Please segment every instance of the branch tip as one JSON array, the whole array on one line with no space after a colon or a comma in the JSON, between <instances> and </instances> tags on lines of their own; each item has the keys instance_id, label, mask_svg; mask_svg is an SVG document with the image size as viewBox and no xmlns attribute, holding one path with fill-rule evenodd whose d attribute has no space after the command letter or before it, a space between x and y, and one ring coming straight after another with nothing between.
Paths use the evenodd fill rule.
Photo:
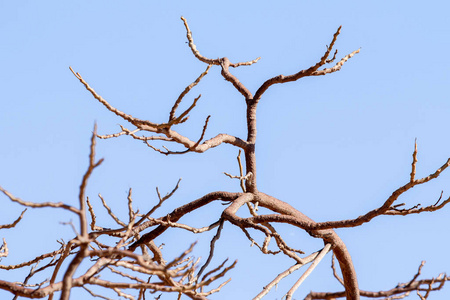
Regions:
<instances>
[{"instance_id":1,"label":"branch tip","mask_svg":"<svg viewBox=\"0 0 450 300\"><path fill-rule=\"evenodd\" d=\"M71 72L72 72L74 76L78 78L80 81L82 79L81 75L79 73L74 71L70 65L69 68Z\"/></svg>"}]
</instances>

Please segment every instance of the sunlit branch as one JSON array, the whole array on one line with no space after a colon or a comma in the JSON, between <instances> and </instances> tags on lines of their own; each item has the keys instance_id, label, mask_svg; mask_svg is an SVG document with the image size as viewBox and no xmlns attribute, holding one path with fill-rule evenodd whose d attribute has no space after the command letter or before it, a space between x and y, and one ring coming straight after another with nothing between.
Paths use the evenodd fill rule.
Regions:
<instances>
[{"instance_id":1,"label":"sunlit branch","mask_svg":"<svg viewBox=\"0 0 450 300\"><path fill-rule=\"evenodd\" d=\"M169 122L175 120L175 114L176 110L184 97L193 87L197 85L200 81L208 72L211 67L211 65L208 65L207 69L192 83L188 86L185 89L180 95L173 106L169 115Z\"/></svg>"},{"instance_id":2,"label":"sunlit branch","mask_svg":"<svg viewBox=\"0 0 450 300\"><path fill-rule=\"evenodd\" d=\"M320 252L315 252L304 258L302 258L303 262L304 263L298 263L290 267L286 270L281 273L273 280L267 285L263 287L263 291L256 296L253 300L260 300L274 287L284 278L291 274L305 265L316 259L316 258Z\"/></svg>"},{"instance_id":3,"label":"sunlit branch","mask_svg":"<svg viewBox=\"0 0 450 300\"><path fill-rule=\"evenodd\" d=\"M0 247L0 258L3 257L7 257L9 253L9 251L7 243L4 237L3 240L2 238L3 243ZM3 266L0 266L1 269ZM4 269L6 269L6 268L2 268Z\"/></svg>"},{"instance_id":4,"label":"sunlit branch","mask_svg":"<svg viewBox=\"0 0 450 300\"><path fill-rule=\"evenodd\" d=\"M77 214L79 213L79 210L76 208L61 202L55 203L51 202L37 203L25 201L13 196L11 193L4 189L0 186L0 191L4 194L12 201L19 204L27 207L38 208L50 207L57 208L62 208L69 211L73 212Z\"/></svg>"},{"instance_id":5,"label":"sunlit branch","mask_svg":"<svg viewBox=\"0 0 450 300\"><path fill-rule=\"evenodd\" d=\"M294 293L300 286L303 282L312 272L319 263L328 252L331 248L331 244L326 244L325 246L320 252L305 272L297 281L294 285L288 292L286 295L286 300L291 300Z\"/></svg>"},{"instance_id":6,"label":"sunlit branch","mask_svg":"<svg viewBox=\"0 0 450 300\"><path fill-rule=\"evenodd\" d=\"M10 224L0 225L0 229L5 229L14 228L23 218L24 214L27 210L28 209L24 209L20 215L14 222Z\"/></svg>"},{"instance_id":7,"label":"sunlit branch","mask_svg":"<svg viewBox=\"0 0 450 300\"><path fill-rule=\"evenodd\" d=\"M360 49L356 50L342 58L334 67L330 68L326 68L322 70L317 70L321 67L328 63L331 63L336 58L328 59L328 58L341 31L341 27L340 26L334 35L332 40L326 51L319 61L314 65L307 69L302 70L294 74L285 76L286 75L279 75L271 78L265 81L256 92L253 99L257 102L259 101L261 97L268 88L273 85L283 83L296 81L304 77L311 76L315 76L324 75L335 72L340 70L342 66L345 62L356 54L359 53Z\"/></svg>"}]
</instances>

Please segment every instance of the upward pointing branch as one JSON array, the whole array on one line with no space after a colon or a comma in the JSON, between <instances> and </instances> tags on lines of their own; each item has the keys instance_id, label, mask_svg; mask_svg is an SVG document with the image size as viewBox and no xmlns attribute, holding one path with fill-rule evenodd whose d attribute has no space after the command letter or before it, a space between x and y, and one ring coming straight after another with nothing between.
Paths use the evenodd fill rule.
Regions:
<instances>
[{"instance_id":1,"label":"upward pointing branch","mask_svg":"<svg viewBox=\"0 0 450 300\"><path fill-rule=\"evenodd\" d=\"M185 89L180 95L177 99L173 106L169 115L169 122L174 120L175 118L175 114L176 110L181 102L183 98L191 89L197 85L200 81L208 72L211 66L212 65L208 65L207 69L192 83L188 86Z\"/></svg>"},{"instance_id":2,"label":"upward pointing branch","mask_svg":"<svg viewBox=\"0 0 450 300\"><path fill-rule=\"evenodd\" d=\"M227 81L231 82L236 89L247 99L253 98L251 92L233 75L229 72L229 67L235 68L241 66L249 66L258 61L261 58L259 57L251 61L235 63L231 63L228 58L224 57L215 59L206 58L205 56L201 55L196 46L194 42L192 37L192 33L185 18L181 16L181 19L184 23L186 30L186 34L188 41L188 45L195 57L201 61L210 65L219 65L223 68L221 74Z\"/></svg>"},{"instance_id":3,"label":"upward pointing branch","mask_svg":"<svg viewBox=\"0 0 450 300\"><path fill-rule=\"evenodd\" d=\"M189 43L189 46L195 57L201 61L208 64L213 65L218 65L220 64L219 59L210 59L203 56L200 53L197 49L192 37L192 32L191 32L186 19L182 16L181 15L181 19L184 23L187 33L186 35Z\"/></svg>"},{"instance_id":4,"label":"upward pointing branch","mask_svg":"<svg viewBox=\"0 0 450 300\"><path fill-rule=\"evenodd\" d=\"M275 84L296 81L301 78L309 76L317 76L324 75L335 72L340 70L342 66L345 62L356 54L359 53L360 49L358 49L347 55L338 62L335 66L331 68L327 68L320 70L318 69L326 64L331 63L334 59L337 52L336 50L333 58L329 59L328 58L341 31L341 25L335 33L331 42L323 56L321 58L319 62L307 69L302 70L294 74L285 76L286 75L279 75L266 80L256 92L254 97L254 101L258 102L261 97L267 89L271 86Z\"/></svg>"}]
</instances>

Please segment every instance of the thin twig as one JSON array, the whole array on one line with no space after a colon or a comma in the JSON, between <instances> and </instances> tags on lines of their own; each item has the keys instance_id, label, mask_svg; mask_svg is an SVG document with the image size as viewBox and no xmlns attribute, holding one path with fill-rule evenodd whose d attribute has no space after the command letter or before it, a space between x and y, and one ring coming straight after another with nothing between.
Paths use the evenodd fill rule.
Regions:
<instances>
[{"instance_id":1,"label":"thin twig","mask_svg":"<svg viewBox=\"0 0 450 300\"><path fill-rule=\"evenodd\" d=\"M106 209L108 213L115 222L119 225L123 227L126 227L126 224L119 219L112 211L110 207L109 207L104 199L101 194L98 194L98 196L101 200L104 208Z\"/></svg>"},{"instance_id":2,"label":"thin twig","mask_svg":"<svg viewBox=\"0 0 450 300\"><path fill-rule=\"evenodd\" d=\"M331 261L331 269L332 267L334 277L341 283L341 285L345 287L343 279L338 275L335 265L335 254L333 253Z\"/></svg>"},{"instance_id":3,"label":"thin twig","mask_svg":"<svg viewBox=\"0 0 450 300\"><path fill-rule=\"evenodd\" d=\"M286 300L291 300L294 293L300 286L303 282L312 272L319 263L328 252L331 248L331 244L326 244L325 246L320 252L305 272L297 281L294 285L288 292L286 295Z\"/></svg>"},{"instance_id":4,"label":"thin twig","mask_svg":"<svg viewBox=\"0 0 450 300\"><path fill-rule=\"evenodd\" d=\"M195 81L185 88L185 90L183 91L175 102L173 106L169 115L169 122L175 119L175 114L176 110L184 97L191 89L197 85L200 81L208 72L212 65L210 64L209 64L206 69Z\"/></svg>"},{"instance_id":5,"label":"thin twig","mask_svg":"<svg viewBox=\"0 0 450 300\"><path fill-rule=\"evenodd\" d=\"M198 279L211 261L214 254L215 245L216 241L220 238L220 234L223 228L224 222L225 221L222 217L222 219L220 219L219 227L218 227L216 235L213 238L210 243L210 252L208 257L205 263L200 269L197 275L197 277Z\"/></svg>"},{"instance_id":6,"label":"thin twig","mask_svg":"<svg viewBox=\"0 0 450 300\"><path fill-rule=\"evenodd\" d=\"M19 204L27 207L38 208L50 207L57 208L62 208L78 214L80 211L76 208L61 202L55 203L51 202L37 203L25 201L13 196L13 195L6 190L4 189L0 186L0 191L4 193L10 200Z\"/></svg>"},{"instance_id":7,"label":"thin twig","mask_svg":"<svg viewBox=\"0 0 450 300\"><path fill-rule=\"evenodd\" d=\"M410 178L410 182L414 182L415 178L416 171L417 157L417 138L415 141L415 145L413 155L412 153L413 158L411 171Z\"/></svg>"},{"instance_id":8,"label":"thin twig","mask_svg":"<svg viewBox=\"0 0 450 300\"><path fill-rule=\"evenodd\" d=\"M318 255L321 252L315 252L304 258L302 258L303 262L304 263L297 263L281 273L273 280L267 285L263 287L263 291L258 294L253 300L259 300L261 299L274 287L284 278L291 274L300 268L314 260Z\"/></svg>"}]
</instances>

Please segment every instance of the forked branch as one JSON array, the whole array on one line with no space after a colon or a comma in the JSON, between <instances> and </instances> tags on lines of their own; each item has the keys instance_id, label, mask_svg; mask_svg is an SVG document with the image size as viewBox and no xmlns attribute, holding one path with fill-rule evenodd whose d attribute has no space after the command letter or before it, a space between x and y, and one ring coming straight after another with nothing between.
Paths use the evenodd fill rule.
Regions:
<instances>
[{"instance_id":1,"label":"forked branch","mask_svg":"<svg viewBox=\"0 0 450 300\"><path fill-rule=\"evenodd\" d=\"M441 274L435 278L418 280L424 263L422 262L417 272L409 282L401 283L392 289L373 292L371 291L360 290L360 294L362 297L380 299L378 298L387 299L401 299L408 296L411 292L415 292L423 299L427 299L430 292L441 290L447 281L450 281L450 277L443 274ZM336 299L345 297L345 291L339 292L311 292L306 296L305 300L310 300L314 299L327 300ZM421 292L426 294L423 296L420 294Z\"/></svg>"},{"instance_id":2,"label":"forked branch","mask_svg":"<svg viewBox=\"0 0 450 300\"><path fill-rule=\"evenodd\" d=\"M192 37L192 33L189 27L186 19L182 16L181 19L183 22L186 29L186 33L189 45L189 46L195 57L201 61L210 65L219 65L221 64L220 59L211 59L207 58L200 54L194 42ZM235 63L230 63L229 66L234 67L245 66L249 66L257 62L260 58L260 57L257 58L251 61Z\"/></svg>"},{"instance_id":3,"label":"forked branch","mask_svg":"<svg viewBox=\"0 0 450 300\"><path fill-rule=\"evenodd\" d=\"M442 200L442 193L438 200L435 204L424 207L421 207L420 204L408 209L399 209L398 207L403 206L404 203L396 205L393 204L403 194L414 187L428 182L433 179L438 178L450 165L450 158L439 168L436 171L429 175L420 179L415 179L416 166L417 160L417 143L413 154L412 168L409 182L395 190L381 206L366 213L354 219L343 220L339 221L315 222L311 222L306 219L302 220L289 215L275 214L253 216L247 220L256 224L270 222L288 223L308 231L313 230L319 230L339 228L346 228L359 226L370 221L374 218L383 215L403 215L416 214L424 212L432 212L444 208L450 201L450 197L443 201Z\"/></svg>"},{"instance_id":4,"label":"forked branch","mask_svg":"<svg viewBox=\"0 0 450 300\"><path fill-rule=\"evenodd\" d=\"M261 58L259 57L251 61L235 63L231 63L227 57L220 58L214 59L210 59L200 54L194 42L192 37L192 33L185 18L181 17L186 29L189 48L190 48L195 57L201 61L210 65L220 65L222 69L221 73L223 77L233 85L246 99L250 99L253 97L251 92L229 71L229 67L235 68L241 66L249 66L257 62Z\"/></svg>"},{"instance_id":5,"label":"forked branch","mask_svg":"<svg viewBox=\"0 0 450 300\"><path fill-rule=\"evenodd\" d=\"M198 262L186 257L192 250L193 245L176 259L171 261L166 264L162 258L161 251L154 246L153 240L141 245L148 246L154 254L153 259L146 255L144 250L142 254L126 250L125 247L147 227L142 224L146 220L153 219L161 222L153 222L155 226L178 227L170 221L170 217L154 219L149 216L164 202L171 197L178 188L179 181L173 189L163 197L158 192L159 202L144 216L139 215L133 210L132 204L131 189L128 194L128 225L119 220L102 197L103 206L108 210L109 215L115 217L122 228L115 230L106 229L95 224L94 220L98 221L96 217L92 206L85 195L88 179L94 170L102 161L95 161L95 139L96 133L95 128L91 140L91 149L89 157L89 167L83 177L79 192L80 208L73 211L79 216L81 224L79 235L67 243L62 242L59 250L39 256L30 261L15 265L0 266L0 268L8 270L18 269L28 266L34 265L29 274L22 283L0 280L0 288L9 291L18 297L53 299L55 292L61 291L61 299L69 299L71 288L89 285L114 290L118 295L129 298L134 299L132 295L124 292L124 289L135 289L142 297L144 289L150 292L171 292L185 295L192 299L205 300L207 296L219 291L229 280L224 281L214 288L209 288L211 284L215 283L237 264L235 262L227 266L223 263L217 267L207 272L201 279L194 283L189 280L197 275L195 273ZM236 194L217 192L188 204L176 210L172 214L173 220L179 219L183 215L214 200L230 200L238 196ZM49 268L53 268L50 279L36 284L27 284L32 276ZM15 202L31 207L41 207L68 208L66 204L55 205L51 203L37 205L31 202L20 201L10 195ZM106 234L117 241L115 246L107 246L96 239ZM92 265L78 277L74 278L74 273L82 261ZM116 279L101 280L99 274L109 269ZM62 269L63 263L72 257L64 273L62 281L57 282L58 274ZM0 248L0 257L6 257L9 251L7 243L3 239L3 244ZM88 209L90 213L93 224L91 228L93 232L88 232L87 221L85 217ZM219 224L212 224L207 228L199 229L198 233L210 230ZM153 276L152 282L143 279ZM37 265L42 262L43 266L38 269ZM86 262L88 257L92 258L91 262ZM138 215L141 220L136 222ZM193 228L185 225L188 230Z\"/></svg>"},{"instance_id":6,"label":"forked branch","mask_svg":"<svg viewBox=\"0 0 450 300\"><path fill-rule=\"evenodd\" d=\"M243 140L239 138L225 134L220 134L200 144L200 140L203 139L207 124L207 122L202 131L201 138L197 142L193 141L170 128L174 125L184 123L188 118L187 114L195 107L200 96L195 99L192 105L177 117L175 117L176 110L184 96L205 76L209 69L209 67L190 85L183 91L173 106L169 115L169 122L165 123L154 123L149 121L136 118L119 110L113 106L96 92L83 78L80 73L76 72L70 67L70 70L93 96L110 111L138 128L132 131L122 127L122 132L109 135L102 135L98 137L105 139L108 138L117 137L123 135L129 135L136 139L146 142L148 146L157 151L166 155L190 152L196 152L200 153L217 146L223 143L227 143L243 149L247 148L247 143ZM163 151L149 144L149 140L158 140L174 142L182 145L188 150L184 151ZM162 136L139 137L135 135L138 131L149 132L164 135Z\"/></svg>"},{"instance_id":7,"label":"forked branch","mask_svg":"<svg viewBox=\"0 0 450 300\"><path fill-rule=\"evenodd\" d=\"M334 33L333 38L330 44L327 48L324 54L319 61L314 65L307 69L302 70L294 74L290 75L279 75L271 78L264 82L256 92L254 97L254 101L258 102L267 89L272 85L277 84L296 81L304 77L311 76L317 76L324 75L338 71L339 71L345 62L356 54L360 52L360 49L358 49L349 54L345 56L333 67L320 70L319 69L326 64L330 63L335 60L336 51L332 59L328 59L330 54L341 31L341 27L339 27L335 34Z\"/></svg>"}]
</instances>

